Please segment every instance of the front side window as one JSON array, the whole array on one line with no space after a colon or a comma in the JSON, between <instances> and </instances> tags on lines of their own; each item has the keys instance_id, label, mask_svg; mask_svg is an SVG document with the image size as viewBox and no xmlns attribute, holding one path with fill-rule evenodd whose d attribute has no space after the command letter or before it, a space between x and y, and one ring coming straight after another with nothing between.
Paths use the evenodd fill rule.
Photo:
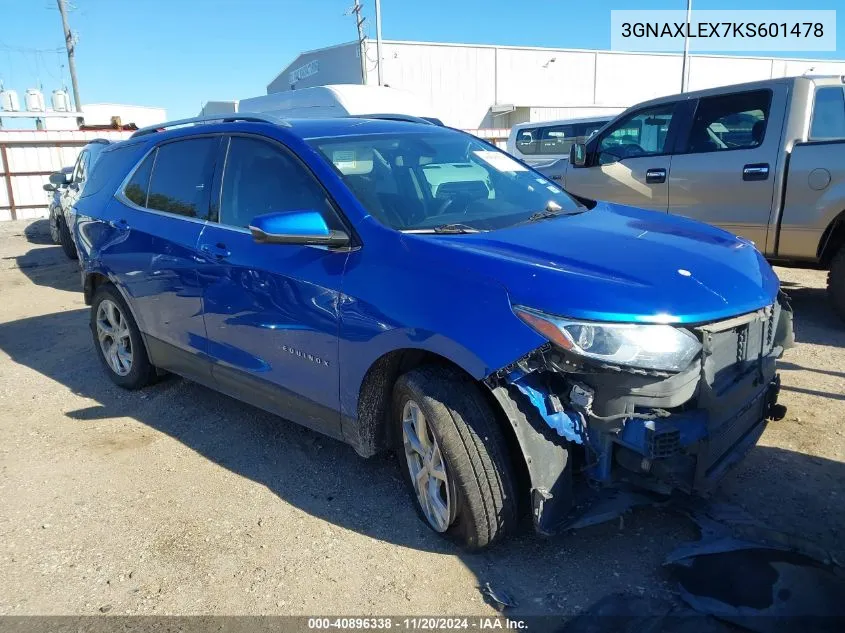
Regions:
<instances>
[{"instance_id":1,"label":"front side window","mask_svg":"<svg viewBox=\"0 0 845 633\"><path fill-rule=\"evenodd\" d=\"M637 112L617 123L603 134L598 147L598 164L606 164L629 158L658 155L669 152L666 146L669 130L676 104L666 104Z\"/></svg>"},{"instance_id":2,"label":"front side window","mask_svg":"<svg viewBox=\"0 0 845 633\"><path fill-rule=\"evenodd\" d=\"M145 206L150 209L191 217L208 219L208 200L216 151L219 141L219 137L203 137L175 141L164 144L158 148L152 170Z\"/></svg>"},{"instance_id":3,"label":"front side window","mask_svg":"<svg viewBox=\"0 0 845 633\"><path fill-rule=\"evenodd\" d=\"M222 183L219 223L227 225L246 228L250 225L254 217L269 213L292 211L315 210L321 212L330 228L340 228L325 193L309 172L280 148L263 140L246 137L232 137L229 144Z\"/></svg>"},{"instance_id":4,"label":"front side window","mask_svg":"<svg viewBox=\"0 0 845 633\"><path fill-rule=\"evenodd\" d=\"M585 210L559 187L506 154L477 139L461 133L444 130L422 132L383 134L348 138L316 139L309 141L337 171L364 208L380 222L398 230L431 231L455 223L475 230L494 230L523 222L537 212L579 212Z\"/></svg>"},{"instance_id":5,"label":"front side window","mask_svg":"<svg viewBox=\"0 0 845 633\"><path fill-rule=\"evenodd\" d=\"M816 91L810 135L813 140L845 138L845 89L838 87L824 87Z\"/></svg>"},{"instance_id":6,"label":"front side window","mask_svg":"<svg viewBox=\"0 0 845 633\"><path fill-rule=\"evenodd\" d=\"M761 90L728 95L702 98L699 102L692 124L686 150L689 153L714 152L735 149L749 149L757 147L762 144L766 131L771 99L771 90Z\"/></svg>"}]
</instances>

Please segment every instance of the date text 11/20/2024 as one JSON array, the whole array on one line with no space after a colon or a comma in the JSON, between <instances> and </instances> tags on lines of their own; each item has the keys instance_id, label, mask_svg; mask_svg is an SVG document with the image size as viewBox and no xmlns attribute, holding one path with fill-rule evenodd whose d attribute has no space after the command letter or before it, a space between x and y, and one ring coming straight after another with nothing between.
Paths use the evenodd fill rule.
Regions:
<instances>
[{"instance_id":1,"label":"date text 11/20/2024","mask_svg":"<svg viewBox=\"0 0 845 633\"><path fill-rule=\"evenodd\" d=\"M435 631L447 629L456 630L527 630L528 626L525 620L502 617L405 617L401 618L381 617L345 617L333 618L324 617L320 618L309 618L307 625L309 630L329 630L333 629L346 630L386 629L409 630L431 630Z\"/></svg>"}]
</instances>

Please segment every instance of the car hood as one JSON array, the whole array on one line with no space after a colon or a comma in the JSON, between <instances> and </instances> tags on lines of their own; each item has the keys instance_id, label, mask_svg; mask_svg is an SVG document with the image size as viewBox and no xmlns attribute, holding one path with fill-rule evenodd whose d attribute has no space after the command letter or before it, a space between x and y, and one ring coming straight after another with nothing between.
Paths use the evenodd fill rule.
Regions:
<instances>
[{"instance_id":1,"label":"car hood","mask_svg":"<svg viewBox=\"0 0 845 633\"><path fill-rule=\"evenodd\" d=\"M715 227L676 216L602 202L592 210L485 233L435 237L447 248L460 250L474 262L475 272L495 279L506 287L512 303L567 317L600 321L694 323L713 321L757 310L775 302L780 284L769 264L750 242Z\"/></svg>"}]
</instances>

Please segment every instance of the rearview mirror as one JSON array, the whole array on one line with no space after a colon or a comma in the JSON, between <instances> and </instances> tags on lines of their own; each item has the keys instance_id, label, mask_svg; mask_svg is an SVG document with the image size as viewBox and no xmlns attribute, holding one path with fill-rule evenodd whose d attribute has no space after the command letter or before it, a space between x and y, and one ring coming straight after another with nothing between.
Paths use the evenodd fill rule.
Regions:
<instances>
[{"instance_id":1,"label":"rearview mirror","mask_svg":"<svg viewBox=\"0 0 845 633\"><path fill-rule=\"evenodd\" d=\"M71 177L71 174L62 172L55 172L49 176L49 182L58 187L59 186L67 185L70 181Z\"/></svg>"},{"instance_id":2,"label":"rearview mirror","mask_svg":"<svg viewBox=\"0 0 845 633\"><path fill-rule=\"evenodd\" d=\"M570 152L570 163L576 167L583 167L586 163L587 152L585 143L573 143Z\"/></svg>"},{"instance_id":3,"label":"rearview mirror","mask_svg":"<svg viewBox=\"0 0 845 633\"><path fill-rule=\"evenodd\" d=\"M321 213L314 210L296 210L284 212L274 212L258 216L253 219L249 227L253 238L257 243L280 244L317 245L336 247L341 247L349 244L350 238L344 231L330 230Z\"/></svg>"},{"instance_id":4,"label":"rearview mirror","mask_svg":"<svg viewBox=\"0 0 845 633\"><path fill-rule=\"evenodd\" d=\"M43 185L43 190L47 192L55 192L57 188L55 184L49 183L47 183Z\"/></svg>"}]
</instances>

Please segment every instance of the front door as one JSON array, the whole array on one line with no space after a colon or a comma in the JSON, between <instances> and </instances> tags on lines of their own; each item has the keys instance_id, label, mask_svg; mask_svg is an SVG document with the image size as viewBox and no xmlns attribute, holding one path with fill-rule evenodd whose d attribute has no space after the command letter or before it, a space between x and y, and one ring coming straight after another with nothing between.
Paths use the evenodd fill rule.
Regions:
<instances>
[{"instance_id":1,"label":"front door","mask_svg":"<svg viewBox=\"0 0 845 633\"><path fill-rule=\"evenodd\" d=\"M248 228L253 217L271 212L319 210L331 228L340 228L338 218L324 191L304 166L284 147L263 137L234 135L229 138L220 185L218 222L207 224L200 237L199 248L203 260L198 269L203 291L203 309L214 378L221 390L291 420L337 437L340 433L338 347L338 307L343 270L348 254L314 246L255 243Z\"/></svg>"},{"instance_id":2,"label":"front door","mask_svg":"<svg viewBox=\"0 0 845 633\"><path fill-rule=\"evenodd\" d=\"M669 212L716 225L755 242L760 250L765 249L773 197L783 118L780 113L785 111L785 93L767 89L703 98L699 100L687 140L673 157L669 182Z\"/></svg>"},{"instance_id":3,"label":"front door","mask_svg":"<svg viewBox=\"0 0 845 633\"><path fill-rule=\"evenodd\" d=\"M609 127L590 147L595 147L586 166L578 168L571 166L567 169L564 186L566 190L578 196L594 200L602 200L664 212L668 206L668 179L672 164L671 149L678 118L676 104L663 104L644 109L633 113Z\"/></svg>"}]
</instances>

